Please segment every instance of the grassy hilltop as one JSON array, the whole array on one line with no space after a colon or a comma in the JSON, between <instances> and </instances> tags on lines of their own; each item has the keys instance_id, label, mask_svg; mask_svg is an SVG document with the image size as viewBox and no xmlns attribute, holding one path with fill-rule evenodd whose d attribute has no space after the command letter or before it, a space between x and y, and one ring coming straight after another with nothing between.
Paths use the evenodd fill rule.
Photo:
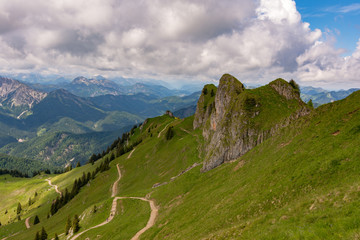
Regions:
<instances>
[{"instance_id":1,"label":"grassy hilltop","mask_svg":"<svg viewBox=\"0 0 360 240\"><path fill-rule=\"evenodd\" d=\"M105 221L109 216L112 203L112 185L118 178L117 163L120 167L122 176L119 182L116 197L147 197L154 200L159 209L155 225L141 235L141 239L359 239L360 222L359 218L360 166L360 92L355 92L346 99L321 106L285 125L259 144L238 158L223 163L209 171L201 172L202 164L207 153L203 131L207 124L194 130L193 125L194 117L178 119L165 115L147 120L141 127L134 129L122 147L136 145L109 163L110 169L100 172L83 187L78 194L52 216L47 218L52 202L58 195L45 181L48 177L63 193L67 187L71 191L74 180L82 177L83 173L92 172L114 153L120 152L116 147L106 156L92 164L87 164L60 175L41 175L31 179L13 178L7 175L0 176L0 196L0 239L18 233L7 239L33 239L43 226L51 238L64 232L68 216L72 219L76 213L80 218L80 232ZM145 227L150 215L149 203L135 199L118 200L116 215L113 220L103 226L86 232L77 239L131 239L141 228ZM285 96L276 95L275 102L264 102L261 106L275 125L278 106L284 107ZM267 86L256 90L244 90L246 95L262 103L263 96L274 97L274 91ZM40 220L39 224L26 228L25 219L30 216L30 226L37 214ZM16 208L19 201L22 205L21 220L16 219ZM266 115L259 113L259 120L267 128ZM212 95L203 102L213 104ZM214 85L208 91L218 94ZM33 203L28 207L29 197L33 198ZM288 111L293 109L290 103ZM66 239L63 234L59 239ZM39 194L34 198L35 191ZM95 204L97 211L93 211Z\"/></svg>"}]
</instances>

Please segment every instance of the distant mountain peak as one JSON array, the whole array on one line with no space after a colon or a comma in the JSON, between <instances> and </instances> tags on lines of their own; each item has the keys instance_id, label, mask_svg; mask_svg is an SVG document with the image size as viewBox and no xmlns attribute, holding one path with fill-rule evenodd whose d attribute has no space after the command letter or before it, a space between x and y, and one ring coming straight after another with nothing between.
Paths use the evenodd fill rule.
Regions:
<instances>
[{"instance_id":1,"label":"distant mountain peak","mask_svg":"<svg viewBox=\"0 0 360 240\"><path fill-rule=\"evenodd\" d=\"M39 102L44 98L45 98L47 94L43 92L34 89L17 80L15 80L10 78L0 77L0 103L7 108L12 109L19 107L24 108L30 108Z\"/></svg>"}]
</instances>

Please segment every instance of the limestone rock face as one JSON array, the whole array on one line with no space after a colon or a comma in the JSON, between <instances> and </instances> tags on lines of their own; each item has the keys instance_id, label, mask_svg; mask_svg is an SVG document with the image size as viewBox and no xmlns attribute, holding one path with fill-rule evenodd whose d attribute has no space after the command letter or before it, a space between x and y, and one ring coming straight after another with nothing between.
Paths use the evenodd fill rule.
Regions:
<instances>
[{"instance_id":1,"label":"limestone rock face","mask_svg":"<svg viewBox=\"0 0 360 240\"><path fill-rule=\"evenodd\" d=\"M27 106L25 107L32 108L36 104L40 102L41 100L47 96L47 94L43 92L35 90L16 80L8 78L0 77L0 101L3 106L7 106L11 108L22 106Z\"/></svg>"},{"instance_id":2,"label":"limestone rock face","mask_svg":"<svg viewBox=\"0 0 360 240\"><path fill-rule=\"evenodd\" d=\"M204 88L203 92L198 103L193 125L194 129L198 128L202 128L205 141L204 149L205 157L202 171L207 171L216 167L225 162L236 159L244 154L276 133L279 129L289 125L294 120L309 113L310 109L301 100L298 93L294 90L292 86L284 80L278 79L263 87L251 90L246 90L243 84L229 74L224 74L220 80L216 94L213 100L206 97L209 91Z\"/></svg>"},{"instance_id":3,"label":"limestone rock face","mask_svg":"<svg viewBox=\"0 0 360 240\"><path fill-rule=\"evenodd\" d=\"M215 99L217 88L212 84L207 84L209 85L205 85L198 101L196 110L193 123L193 128L195 129L201 127L206 123L210 116L214 108L215 104Z\"/></svg>"},{"instance_id":4,"label":"limestone rock face","mask_svg":"<svg viewBox=\"0 0 360 240\"><path fill-rule=\"evenodd\" d=\"M278 79L268 84L281 95L285 97L287 100L296 99L300 101L301 101L300 96L300 94L296 93L291 85L286 82L287 81L280 79Z\"/></svg>"}]
</instances>

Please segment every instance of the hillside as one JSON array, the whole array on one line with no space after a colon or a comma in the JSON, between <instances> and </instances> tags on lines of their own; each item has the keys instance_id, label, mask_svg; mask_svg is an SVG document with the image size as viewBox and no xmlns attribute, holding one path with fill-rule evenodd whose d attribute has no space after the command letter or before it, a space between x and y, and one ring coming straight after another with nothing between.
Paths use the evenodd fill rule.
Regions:
<instances>
[{"instance_id":1,"label":"hillside","mask_svg":"<svg viewBox=\"0 0 360 240\"><path fill-rule=\"evenodd\" d=\"M105 117L105 113L99 109L89 101L82 98L76 96L70 93L65 90L55 90L47 95L39 104L35 105L32 110L33 114L29 116L26 120L26 124L33 126L39 126L47 122L54 122L64 117L68 117L77 121L83 122L88 121L96 121L101 119Z\"/></svg>"},{"instance_id":2,"label":"hillside","mask_svg":"<svg viewBox=\"0 0 360 240\"><path fill-rule=\"evenodd\" d=\"M58 132L50 132L40 136L21 143L15 143L9 144L0 149L0 151L9 155L17 157L21 157L34 160L40 165L50 165L52 170L55 167L61 167L63 168L71 164L75 166L78 161L83 164L87 162L92 153L98 153L102 151L117 138L130 129L130 127L128 126L115 131L107 131L76 134L64 131Z\"/></svg>"},{"instance_id":3,"label":"hillside","mask_svg":"<svg viewBox=\"0 0 360 240\"><path fill-rule=\"evenodd\" d=\"M262 88L247 90L231 75L223 75L218 88L212 85L205 86L198 104L196 115L182 120L165 115L146 120L143 125L133 130L119 141L110 153L92 164L87 164L60 175L42 175L32 179L19 179L0 177L0 190L9 197L0 199L0 237L11 236L7 239L31 239L43 226L51 238L57 233L60 239L66 239L64 233L68 215L72 220L76 213L80 218L80 236L75 239L131 239L150 222L150 228L142 232L139 239L356 239L360 228L359 221L358 193L360 184L358 176L360 165L358 160L360 139L360 92L355 92L345 99L313 109L305 105L300 99L296 87L279 78ZM46 184L47 177L63 192L72 188L75 179L89 179L76 195L53 215L47 218L53 199L60 196ZM219 145L214 145L217 154L209 156L208 143L213 144L215 139L219 139ZM263 138L255 141L251 131L270 132ZM239 143L248 144L245 152L237 152L232 147ZM20 201L24 209L20 214L21 220L16 220L16 203ZM28 198L33 196L36 190L38 194L31 206L27 206ZM40 224L32 225L35 214L39 216ZM216 164L208 168L212 156L216 156ZM25 220L30 217L30 228L26 229ZM16 191L23 191L24 195L15 195ZM109 169L103 167L109 161ZM246 128L247 138L242 134ZM94 177L86 178L88 172ZM151 222L152 215L156 222Z\"/></svg>"}]
</instances>

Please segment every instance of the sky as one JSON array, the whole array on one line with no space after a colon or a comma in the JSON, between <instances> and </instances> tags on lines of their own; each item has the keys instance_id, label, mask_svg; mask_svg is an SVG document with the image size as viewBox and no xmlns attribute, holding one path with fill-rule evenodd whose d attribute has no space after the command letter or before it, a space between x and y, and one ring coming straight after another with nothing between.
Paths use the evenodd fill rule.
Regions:
<instances>
[{"instance_id":1,"label":"sky","mask_svg":"<svg viewBox=\"0 0 360 240\"><path fill-rule=\"evenodd\" d=\"M279 77L289 80L293 79L304 86L314 86L329 89L345 89L360 86L360 3L356 1L264 0L153 0L149 1L141 0L34 0L30 1L16 0L0 0L0 74L34 73L46 76L54 75L75 77L81 75L87 76L102 75L109 78L116 77L163 80L175 84L186 84L202 82L217 82L223 73L230 73L248 85L254 85L267 83Z\"/></svg>"}]
</instances>

